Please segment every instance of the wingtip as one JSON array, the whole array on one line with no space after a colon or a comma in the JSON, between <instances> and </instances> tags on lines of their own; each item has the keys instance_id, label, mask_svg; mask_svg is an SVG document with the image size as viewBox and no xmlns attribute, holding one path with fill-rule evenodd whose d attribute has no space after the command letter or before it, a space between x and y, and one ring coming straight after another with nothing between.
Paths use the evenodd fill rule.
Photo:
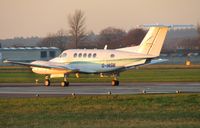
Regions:
<instances>
[{"instance_id":1,"label":"wingtip","mask_svg":"<svg viewBox=\"0 0 200 128\"><path fill-rule=\"evenodd\" d=\"M11 61L7 60L3 60L3 63L9 63Z\"/></svg>"}]
</instances>

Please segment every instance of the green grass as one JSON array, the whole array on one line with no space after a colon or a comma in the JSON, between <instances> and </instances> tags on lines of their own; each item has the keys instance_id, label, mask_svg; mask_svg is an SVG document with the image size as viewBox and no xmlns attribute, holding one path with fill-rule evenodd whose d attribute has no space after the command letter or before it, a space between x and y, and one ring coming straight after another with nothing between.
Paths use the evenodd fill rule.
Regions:
<instances>
[{"instance_id":1,"label":"green grass","mask_svg":"<svg viewBox=\"0 0 200 128\"><path fill-rule=\"evenodd\" d=\"M152 66L148 66L144 68L136 69L131 70L124 72L121 73L119 79L122 82L200 82L200 65L187 66L181 65L154 65ZM43 82L44 80L44 75L33 74L29 68L19 67L0 67L0 83L16 83L14 82L23 83L34 83L36 78L40 81L38 82ZM71 74L69 80L71 82L110 82L112 78L108 77L104 78L100 78L99 75L88 75L82 74L81 73L80 78L75 78L75 74ZM62 77L58 79L52 79L52 82L58 82L62 81Z\"/></svg>"},{"instance_id":2,"label":"green grass","mask_svg":"<svg viewBox=\"0 0 200 128\"><path fill-rule=\"evenodd\" d=\"M71 97L71 96L60 98L26 98L4 99L0 99L0 127L19 128L17 127L24 128L30 127L39 128L103 128L148 128L196 128L200 128L200 94L162 94L164 95L156 94L153 95L121 95L99 96L81 96Z\"/></svg>"}]
</instances>

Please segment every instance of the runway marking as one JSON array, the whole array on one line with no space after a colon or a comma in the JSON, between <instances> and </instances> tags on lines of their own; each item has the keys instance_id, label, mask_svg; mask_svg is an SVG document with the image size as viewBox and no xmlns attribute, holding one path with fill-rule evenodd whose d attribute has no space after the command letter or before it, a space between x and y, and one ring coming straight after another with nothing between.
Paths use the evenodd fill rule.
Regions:
<instances>
[{"instance_id":1,"label":"runway marking","mask_svg":"<svg viewBox=\"0 0 200 128\"><path fill-rule=\"evenodd\" d=\"M25 97L27 97L23 95L38 95L36 94L43 95L70 95L74 93L78 95L104 95L109 94L110 91L112 95L113 94L140 94L144 92L147 93L174 93L178 92L185 93L200 93L200 83L123 83L119 86L115 86L115 87L112 86L108 83L98 83L94 85L94 83L86 83L82 84L78 83L75 83L68 87L52 86L48 87L42 86L36 86L25 84L25 83L21 85L21 84L17 83L16 85L14 84L5 84L7 85L0 84L0 97L9 96L14 97L18 95L20 95Z\"/></svg>"}]
</instances>

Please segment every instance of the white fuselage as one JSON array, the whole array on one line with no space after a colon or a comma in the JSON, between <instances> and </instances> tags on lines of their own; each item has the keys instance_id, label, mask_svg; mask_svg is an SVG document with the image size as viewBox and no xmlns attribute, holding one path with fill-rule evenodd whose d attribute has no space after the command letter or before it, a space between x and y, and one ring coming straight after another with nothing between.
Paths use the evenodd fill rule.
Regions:
<instances>
[{"instance_id":1,"label":"white fuselage","mask_svg":"<svg viewBox=\"0 0 200 128\"><path fill-rule=\"evenodd\" d=\"M159 56L162 47L168 30L168 26L160 26L156 27L151 27L146 35L140 45L136 46L127 47L113 50L107 50L106 48L101 50L95 49L90 50L82 49L77 49L67 50L63 52L60 56L53 59L49 61L36 61L31 63L33 70L33 72L41 74L50 74L55 76L55 74L60 74L57 76L63 75L67 73L73 72L80 73L96 73L115 72L119 72L123 71L127 69L134 68L135 66L139 66L150 62L152 58L155 58ZM30 64L25 64L28 65Z\"/></svg>"},{"instance_id":2,"label":"white fuselage","mask_svg":"<svg viewBox=\"0 0 200 128\"><path fill-rule=\"evenodd\" d=\"M128 67L129 66L139 65L145 63L147 57L146 57L142 54L135 53L116 50L100 50L94 49L90 50L82 49L73 49L71 50L65 50L60 56L53 59L47 62L48 63L58 65L66 66L66 69L69 67L73 69L77 70L77 72L86 73L97 73L110 72ZM72 71L71 70L52 69L44 68L32 67L33 72L41 74L63 74L67 73ZM36 63L40 64L42 62L38 61L32 62L36 64Z\"/></svg>"},{"instance_id":3,"label":"white fuselage","mask_svg":"<svg viewBox=\"0 0 200 128\"><path fill-rule=\"evenodd\" d=\"M18 62L10 61L5 61L5 63L9 63L23 65L31 67L33 72L40 74L50 75L51 78L56 77L65 77L71 73L103 73L107 73L118 74L119 72L134 68L137 66L140 66L148 64L153 64L163 62L163 60L151 60L154 58L158 57L162 48L167 32L170 26L160 25L155 25L150 28L148 32L142 41L139 46L133 46L122 48L111 50L107 50L107 46L103 49L76 49L66 50L59 56L51 60L47 61L35 61L31 63Z\"/></svg>"}]
</instances>

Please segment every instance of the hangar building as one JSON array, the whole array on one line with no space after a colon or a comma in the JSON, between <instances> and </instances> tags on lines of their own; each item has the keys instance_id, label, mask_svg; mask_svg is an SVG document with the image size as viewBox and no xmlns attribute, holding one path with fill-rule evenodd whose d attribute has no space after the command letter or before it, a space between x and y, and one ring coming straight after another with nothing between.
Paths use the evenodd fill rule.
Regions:
<instances>
[{"instance_id":1,"label":"hangar building","mask_svg":"<svg viewBox=\"0 0 200 128\"><path fill-rule=\"evenodd\" d=\"M12 47L6 48L0 48L0 65L8 65L3 63L3 60L9 60L16 61L29 62L37 60L48 60L53 58L59 55L61 52L58 48L54 47Z\"/></svg>"}]
</instances>

